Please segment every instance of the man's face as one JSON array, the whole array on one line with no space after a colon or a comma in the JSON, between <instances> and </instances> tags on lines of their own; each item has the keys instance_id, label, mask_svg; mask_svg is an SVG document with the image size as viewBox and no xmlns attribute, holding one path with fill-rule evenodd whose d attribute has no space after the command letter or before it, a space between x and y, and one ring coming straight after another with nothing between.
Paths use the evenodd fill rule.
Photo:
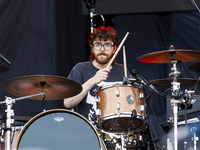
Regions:
<instances>
[{"instance_id":1,"label":"man's face","mask_svg":"<svg viewBox=\"0 0 200 150\"><path fill-rule=\"evenodd\" d=\"M107 64L110 60L112 58L115 47L113 42L109 40L106 41L102 40L95 40L93 44L93 49L92 47L94 54L94 59L100 64Z\"/></svg>"}]
</instances>

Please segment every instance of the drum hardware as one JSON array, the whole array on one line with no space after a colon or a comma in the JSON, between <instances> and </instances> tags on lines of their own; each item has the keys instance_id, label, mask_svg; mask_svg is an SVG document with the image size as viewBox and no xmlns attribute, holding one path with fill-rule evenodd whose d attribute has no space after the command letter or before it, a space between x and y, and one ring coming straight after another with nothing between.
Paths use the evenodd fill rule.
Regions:
<instances>
[{"instance_id":1,"label":"drum hardware","mask_svg":"<svg viewBox=\"0 0 200 150\"><path fill-rule=\"evenodd\" d=\"M131 118L132 118L131 123L132 125L132 122L136 119L137 115L137 111L135 109L132 111Z\"/></svg>"},{"instance_id":2,"label":"drum hardware","mask_svg":"<svg viewBox=\"0 0 200 150\"><path fill-rule=\"evenodd\" d=\"M7 109L5 110L6 114L6 127L3 129L4 131L1 131L4 132L5 130L6 133L6 138L5 143L6 141L5 150L10 150L11 146L10 148L11 142L11 131L12 125L14 122L13 115L14 117L14 110L12 109L12 105L18 100L20 100L36 96L46 95L45 94L43 91L37 94L26 96L14 99L13 99L9 97L4 97L6 98L5 101L0 102L0 104L2 104L6 103Z\"/></svg>"},{"instance_id":3,"label":"drum hardware","mask_svg":"<svg viewBox=\"0 0 200 150\"><path fill-rule=\"evenodd\" d=\"M187 141L185 139L184 144L184 150L187 150Z\"/></svg>"},{"instance_id":4,"label":"drum hardware","mask_svg":"<svg viewBox=\"0 0 200 150\"><path fill-rule=\"evenodd\" d=\"M174 142L173 144L174 150L178 150L178 137L177 139L178 133L177 135L178 131L178 109L179 105L183 102L181 102L181 98L182 92L180 90L180 82L177 82L178 77L180 74L180 73L176 67L176 65L178 61L177 60L173 60L171 61L172 65L171 71L169 75L169 76L173 76L172 79L173 77L173 82L171 82L172 88L172 92L171 105L173 109L173 122Z\"/></svg>"},{"instance_id":5,"label":"drum hardware","mask_svg":"<svg viewBox=\"0 0 200 150\"><path fill-rule=\"evenodd\" d=\"M0 141L1 145L1 149L3 150L2 142L3 144L5 141L4 136L3 138L4 134L4 130L7 129L5 127L5 123L3 123L0 131L1 131Z\"/></svg>"},{"instance_id":6,"label":"drum hardware","mask_svg":"<svg viewBox=\"0 0 200 150\"><path fill-rule=\"evenodd\" d=\"M140 81L142 85L146 87L151 91L159 95L163 95L158 91L157 91L155 87L151 84L143 77L142 77L140 73L137 73L139 72L135 69L133 69L132 72L132 76L136 78L135 79Z\"/></svg>"},{"instance_id":7,"label":"drum hardware","mask_svg":"<svg viewBox=\"0 0 200 150\"><path fill-rule=\"evenodd\" d=\"M109 139L105 139L105 137L104 137L107 147L111 147L108 145L110 145L114 146L115 150L126 150L127 148L126 149L128 141L128 136L125 135L127 134L121 134L117 135L110 133L102 131L102 132L107 134L109 137Z\"/></svg>"},{"instance_id":8,"label":"drum hardware","mask_svg":"<svg viewBox=\"0 0 200 150\"><path fill-rule=\"evenodd\" d=\"M135 150L143 150L143 149L147 150L151 150L152 148L156 149L156 147L161 150L161 149L164 150L164 148L158 148L158 145L156 145L153 137L152 132L149 125L148 124L145 128L137 132L133 132L129 131L125 133L120 134L116 133L107 132L103 130L100 131L100 135L105 143L108 149L109 150L130 150L134 149Z\"/></svg>"},{"instance_id":9,"label":"drum hardware","mask_svg":"<svg viewBox=\"0 0 200 150\"><path fill-rule=\"evenodd\" d=\"M191 131L193 134L193 138L192 139L194 146L194 150L196 150L197 146L197 141L199 141L199 137L196 136L197 130L197 128L196 127L193 127L192 126Z\"/></svg>"},{"instance_id":10,"label":"drum hardware","mask_svg":"<svg viewBox=\"0 0 200 150\"><path fill-rule=\"evenodd\" d=\"M178 141L177 137L178 127L178 111L181 106L181 104L184 104L186 110L191 104L192 103L188 103L192 101L192 96L190 95L193 95L194 91L191 91L185 90L185 97L183 97L183 93L180 90L180 84L181 83L177 82L180 72L176 69L176 65L177 61L173 60L172 62L173 66L172 71L170 74L170 76L173 76L172 89L172 94L171 105L173 108L173 119L174 139L174 150L177 150L178 148ZM186 125L187 123L187 117L186 119Z\"/></svg>"},{"instance_id":11,"label":"drum hardware","mask_svg":"<svg viewBox=\"0 0 200 150\"><path fill-rule=\"evenodd\" d=\"M124 85L128 85L130 83L129 78L130 77L123 77L123 83Z\"/></svg>"},{"instance_id":12,"label":"drum hardware","mask_svg":"<svg viewBox=\"0 0 200 150\"><path fill-rule=\"evenodd\" d=\"M171 63L172 65L169 75L170 76L172 76L171 86L172 96L171 101L171 105L173 109L173 123L174 137L173 146L174 150L177 150L178 146L177 135L177 122L178 118L177 117L179 104L182 103L182 98L183 94L181 90L180 89L180 82L178 82L178 77L180 73L177 68L177 63L187 62L192 61L200 60L200 51L190 50L186 50L176 49L172 46L170 46L170 50L167 50L156 52L151 53L143 55L137 58L138 61L149 63Z\"/></svg>"},{"instance_id":13,"label":"drum hardware","mask_svg":"<svg viewBox=\"0 0 200 150\"><path fill-rule=\"evenodd\" d=\"M120 95L119 89L117 87L116 92L116 97L119 97Z\"/></svg>"}]
</instances>

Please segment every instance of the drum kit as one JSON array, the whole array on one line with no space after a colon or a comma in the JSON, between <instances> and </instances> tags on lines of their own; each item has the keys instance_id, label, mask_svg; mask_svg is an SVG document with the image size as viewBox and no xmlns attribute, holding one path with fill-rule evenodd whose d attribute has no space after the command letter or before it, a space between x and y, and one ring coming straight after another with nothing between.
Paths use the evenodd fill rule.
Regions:
<instances>
[{"instance_id":1,"label":"drum kit","mask_svg":"<svg viewBox=\"0 0 200 150\"><path fill-rule=\"evenodd\" d=\"M170 46L170 50L168 50L156 52L151 53L138 57L138 61L149 63L171 63L172 66L169 75L172 78L163 79L159 79L150 81L150 83L156 87L166 88L170 88L171 90L171 100L170 102L172 107L173 113L172 120L171 120L173 124L173 139L171 139L172 143L172 146L167 148L169 149L178 150L178 111L183 104L184 104L186 109L193 103L194 103L193 96L195 93L196 88L192 91L193 90L188 90L186 89L184 94L180 89L181 88L186 87L190 87L196 84L197 85L199 81L194 79L180 78L178 78L180 74L180 72L177 68L177 63L188 62L200 60L200 51L194 50L186 50L176 49L172 46ZM188 68L192 70L192 71L199 72L200 70L199 62L194 62L196 63L191 64ZM194 150L196 150L196 144L194 144Z\"/></svg>"},{"instance_id":2,"label":"drum kit","mask_svg":"<svg viewBox=\"0 0 200 150\"><path fill-rule=\"evenodd\" d=\"M130 149L139 150L146 149L150 150L152 147L149 142L153 142L153 146L155 149L154 140L150 141L152 134L149 129L146 111L144 86L146 86L157 94L164 96L156 90L152 90L152 87L167 88L171 88L171 105L173 109L173 140L173 150L178 150L178 145L177 134L178 130L177 125L179 106L184 103L186 104L191 102L195 91L186 92L185 94L179 89L182 87L187 87L198 83L196 79L178 78L180 73L176 65L181 62L187 62L200 60L200 51L190 50L171 49L169 50L155 52L143 55L137 58L137 61L149 63L172 63L171 71L169 74L170 78L153 80L148 83L144 83L147 81L141 81L141 83L136 83L133 77L128 78L127 82L117 82L109 85L103 86L96 90L95 95L97 101L96 122L93 124L81 115L72 110L60 109L45 110L31 119L21 127L17 128L13 126L14 122L14 111L11 106L19 100L27 99L40 100L59 100L77 95L82 91L82 86L74 81L64 77L49 75L31 75L14 78L8 81L4 85L4 89L9 93L19 98L14 99L6 96L5 101L0 102L1 105L6 104L6 124L1 126L1 149L4 150L36 150L66 149L75 150L79 149L86 150L94 150L98 149L103 150L109 150L113 149L118 150L125 150ZM190 65L189 69L196 72L200 72L200 63L197 62ZM0 65L0 72L4 72L9 70L6 66ZM14 138L15 142L12 142L12 138L15 133L18 135Z\"/></svg>"}]
</instances>

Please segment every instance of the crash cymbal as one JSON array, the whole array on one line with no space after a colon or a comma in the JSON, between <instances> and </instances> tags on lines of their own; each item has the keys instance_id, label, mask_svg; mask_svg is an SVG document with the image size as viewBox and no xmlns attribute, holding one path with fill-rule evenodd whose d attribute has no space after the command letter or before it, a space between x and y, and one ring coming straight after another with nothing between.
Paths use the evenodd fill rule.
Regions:
<instances>
[{"instance_id":1,"label":"crash cymbal","mask_svg":"<svg viewBox=\"0 0 200 150\"><path fill-rule=\"evenodd\" d=\"M173 83L173 79L171 78L166 78L164 79L158 79L149 81L149 83L156 87L163 88L170 88L172 86L171 83L172 81ZM196 84L197 80L189 78L179 78L177 82L180 82L180 86L181 88L186 87L190 87Z\"/></svg>"},{"instance_id":2,"label":"crash cymbal","mask_svg":"<svg viewBox=\"0 0 200 150\"><path fill-rule=\"evenodd\" d=\"M173 59L183 62L188 62L193 61L200 60L200 51L194 50L185 50L177 49L174 49L170 50L166 50L162 51L154 52L147 54L141 56L136 59L141 62L152 63L171 63L172 58Z\"/></svg>"},{"instance_id":3,"label":"crash cymbal","mask_svg":"<svg viewBox=\"0 0 200 150\"><path fill-rule=\"evenodd\" d=\"M5 72L9 70L9 68L5 66L0 64L0 73Z\"/></svg>"},{"instance_id":4,"label":"crash cymbal","mask_svg":"<svg viewBox=\"0 0 200 150\"><path fill-rule=\"evenodd\" d=\"M20 97L27 96L40 93L43 90L46 94L45 100L57 100L66 98L74 96L78 94L82 91L82 86L78 83L74 81L63 77L50 75L31 75L27 76L24 76L15 78L10 80L5 83L4 88L7 92L15 96ZM39 100L43 100L43 96L36 96L29 99Z\"/></svg>"},{"instance_id":5,"label":"crash cymbal","mask_svg":"<svg viewBox=\"0 0 200 150\"><path fill-rule=\"evenodd\" d=\"M196 72L200 72L200 60L199 62L191 63L193 64L189 65L189 67L188 68L193 71Z\"/></svg>"}]
</instances>

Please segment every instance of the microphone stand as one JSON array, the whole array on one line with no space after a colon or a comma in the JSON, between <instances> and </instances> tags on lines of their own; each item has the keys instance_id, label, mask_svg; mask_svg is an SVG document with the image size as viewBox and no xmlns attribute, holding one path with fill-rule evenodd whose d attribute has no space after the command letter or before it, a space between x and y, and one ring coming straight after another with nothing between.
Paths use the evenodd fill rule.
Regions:
<instances>
[{"instance_id":1,"label":"microphone stand","mask_svg":"<svg viewBox=\"0 0 200 150\"><path fill-rule=\"evenodd\" d=\"M95 13L95 4L96 0L84 0L86 3L87 7L89 10L89 14L90 18L89 16L90 20L90 33L93 33L94 27L95 26L94 23L93 18L94 20L94 16L100 16L103 22L103 27L105 24L105 20L102 14L98 13Z\"/></svg>"},{"instance_id":2,"label":"microphone stand","mask_svg":"<svg viewBox=\"0 0 200 150\"><path fill-rule=\"evenodd\" d=\"M96 0L85 0L87 5L88 10L89 8L90 20L90 33L93 33L94 23L93 22L93 18L95 14L95 4Z\"/></svg>"},{"instance_id":3,"label":"microphone stand","mask_svg":"<svg viewBox=\"0 0 200 150\"><path fill-rule=\"evenodd\" d=\"M14 124L14 119L12 119L12 116L14 116L14 110L12 108L13 103L15 103L15 101L24 99L36 96L42 95L46 95L44 91L41 91L40 93L32 95L22 97L14 99L10 98L11 97L6 97L6 100L1 102L0 103L1 104L2 104L6 103L7 107L6 111L5 109L6 115L6 129L5 127L6 131L5 150L11 150L11 129L13 122Z\"/></svg>"}]
</instances>

